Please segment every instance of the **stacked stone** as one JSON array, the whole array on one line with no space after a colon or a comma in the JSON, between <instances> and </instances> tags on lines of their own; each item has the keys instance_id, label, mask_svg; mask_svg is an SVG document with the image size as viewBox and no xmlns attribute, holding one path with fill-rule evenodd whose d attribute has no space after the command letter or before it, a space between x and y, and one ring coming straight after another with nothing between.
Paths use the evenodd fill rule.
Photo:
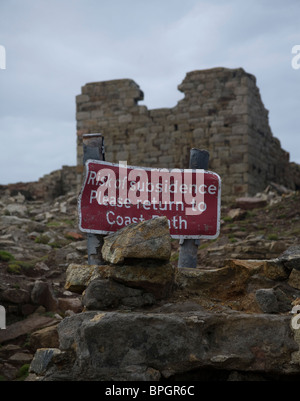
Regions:
<instances>
[{"instance_id":1,"label":"stacked stone","mask_svg":"<svg viewBox=\"0 0 300 401\"><path fill-rule=\"evenodd\" d=\"M41 348L37 350L30 366L31 380L58 381L92 380L97 381L147 381L193 379L202 380L210 370L212 380L216 380L218 372L222 372L221 381L250 379L269 380L291 380L299 378L300 366L299 357L298 310L300 299L300 247L296 246L289 248L278 258L271 260L228 260L221 269L207 269L173 268L169 261L171 248L167 219L162 217L129 226L105 238L102 254L107 264L103 266L77 265L71 264L66 273L66 290L83 293L82 300L85 310L67 317L57 326L59 348ZM294 317L289 314L292 309Z\"/></svg>"},{"instance_id":2,"label":"stacked stone","mask_svg":"<svg viewBox=\"0 0 300 401\"><path fill-rule=\"evenodd\" d=\"M76 166L62 166L61 173L62 193L65 194L71 191L76 191L77 179L76 171Z\"/></svg>"},{"instance_id":3,"label":"stacked stone","mask_svg":"<svg viewBox=\"0 0 300 401\"><path fill-rule=\"evenodd\" d=\"M218 173L222 178L222 191L223 201L247 194L252 195L263 190L272 180L292 189L296 189L288 153L281 149L280 143L272 134L268 120L268 112L263 105L255 77L241 69L214 68L207 70L189 72L178 89L184 93L184 97L175 107L150 110L145 106L139 106L138 101L143 99L143 93L135 82L129 79L90 83L82 87L82 94L76 97L77 111L77 141L78 187L82 184L82 134L100 132L105 136L106 160L112 162L127 161L129 165L172 168L187 168L189 164L189 152L192 147L207 149L210 153L210 169Z\"/></svg>"},{"instance_id":4,"label":"stacked stone","mask_svg":"<svg viewBox=\"0 0 300 401\"><path fill-rule=\"evenodd\" d=\"M171 240L167 217L160 217L128 226L111 235L105 237L102 251L102 255L106 264L101 266L70 264L66 273L66 289L73 292L81 293L85 290L82 303L89 310L99 309L104 310L114 307L139 307L153 305L158 300L168 297L173 289L175 278L175 267L170 263L171 249Z\"/></svg>"}]
</instances>

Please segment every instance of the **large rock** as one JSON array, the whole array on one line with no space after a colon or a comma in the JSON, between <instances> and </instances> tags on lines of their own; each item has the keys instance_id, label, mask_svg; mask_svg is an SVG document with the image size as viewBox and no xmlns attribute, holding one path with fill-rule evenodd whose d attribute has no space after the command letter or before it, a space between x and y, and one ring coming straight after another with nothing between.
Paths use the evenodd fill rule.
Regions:
<instances>
[{"instance_id":1,"label":"large rock","mask_svg":"<svg viewBox=\"0 0 300 401\"><path fill-rule=\"evenodd\" d=\"M181 268L176 271L176 285L187 293L192 293L220 299L224 298L228 298L245 292L251 276L256 272L259 266L258 263L251 264L246 261L238 261L228 261L225 267L218 269L203 270L199 269Z\"/></svg>"},{"instance_id":2,"label":"large rock","mask_svg":"<svg viewBox=\"0 0 300 401\"><path fill-rule=\"evenodd\" d=\"M158 263L150 260L137 263L133 265L125 265L121 267L117 266L109 266L103 269L103 273L106 269L107 278L108 277L118 282L130 287L142 289L146 292L153 294L158 299L162 299L168 297L172 291L175 279L175 269L171 263Z\"/></svg>"},{"instance_id":3,"label":"large rock","mask_svg":"<svg viewBox=\"0 0 300 401\"><path fill-rule=\"evenodd\" d=\"M0 300L4 302L8 302L10 303L22 305L26 304L31 301L30 300L30 291L25 289L19 288L12 288L10 287L2 291L0 291Z\"/></svg>"},{"instance_id":4,"label":"large rock","mask_svg":"<svg viewBox=\"0 0 300 401\"><path fill-rule=\"evenodd\" d=\"M229 268L233 268L237 270L237 275L243 271L247 271L249 275L253 276L254 275L259 275L268 279L272 280L276 280L280 281L285 280L289 277L290 272L288 270L284 265L279 259L261 260L252 259L246 260L233 259L225 260L225 267Z\"/></svg>"},{"instance_id":5,"label":"large rock","mask_svg":"<svg viewBox=\"0 0 300 401\"><path fill-rule=\"evenodd\" d=\"M164 216L158 218L145 221L127 226L113 234L110 235L104 238L104 244L102 250L102 255L105 261L115 264L123 263L125 258L144 259L148 259L169 260L171 253L171 239L169 231L168 219Z\"/></svg>"},{"instance_id":6,"label":"large rock","mask_svg":"<svg viewBox=\"0 0 300 401\"><path fill-rule=\"evenodd\" d=\"M65 356L58 363L52 362L46 371L45 380L156 380L204 368L228 371L259 372L281 374L299 371L299 367L292 364L292 354L298 350L298 345L294 339L289 316L259 314L227 313L216 313L194 308L193 310L183 312L163 313L154 311L141 313L101 312L87 312L66 318L58 326L60 349Z\"/></svg>"},{"instance_id":7,"label":"large rock","mask_svg":"<svg viewBox=\"0 0 300 401\"><path fill-rule=\"evenodd\" d=\"M291 302L298 296L300 296L299 291L295 285L291 288L291 281L287 282L288 277L287 270L277 259L271 260L238 260L234 259L225 261L225 267L218 269L196 269L182 268L176 270L175 289L175 296L187 296L194 299L203 305L207 305L211 301L211 306L215 306L216 302L222 305L226 305L235 310L258 313L262 312L269 313L283 313L291 311ZM271 303L272 296L274 298Z\"/></svg>"},{"instance_id":8,"label":"large rock","mask_svg":"<svg viewBox=\"0 0 300 401\"><path fill-rule=\"evenodd\" d=\"M115 308L122 306L131 307L139 307L150 306L155 303L155 297L151 294L145 293L141 290L128 287L125 286L112 280L102 280L98 279L91 282L84 293L82 304L89 310L103 310Z\"/></svg>"}]
</instances>

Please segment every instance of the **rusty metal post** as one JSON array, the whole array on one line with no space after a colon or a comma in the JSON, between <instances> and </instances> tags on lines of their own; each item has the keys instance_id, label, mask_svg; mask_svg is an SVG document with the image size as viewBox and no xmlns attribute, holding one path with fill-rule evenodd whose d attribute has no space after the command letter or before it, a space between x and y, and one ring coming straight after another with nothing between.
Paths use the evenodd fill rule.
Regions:
<instances>
[{"instance_id":1,"label":"rusty metal post","mask_svg":"<svg viewBox=\"0 0 300 401\"><path fill-rule=\"evenodd\" d=\"M179 254L178 267L181 268L185 267L192 268L197 268L197 255L198 247L200 244L200 240L190 239L183 239L179 241L180 246L180 250ZM193 148L190 152L190 156L189 167L191 169L202 169L207 170L209 161L209 151L203 150Z\"/></svg>"},{"instance_id":2,"label":"rusty metal post","mask_svg":"<svg viewBox=\"0 0 300 401\"><path fill-rule=\"evenodd\" d=\"M85 165L86 161L90 159L93 160L98 160L105 161L104 138L102 134L96 133L92 134L83 134L83 164ZM88 262L89 265L99 265L103 264L103 260L102 256L101 251L103 244L103 236L101 235L88 233L87 236Z\"/></svg>"}]
</instances>

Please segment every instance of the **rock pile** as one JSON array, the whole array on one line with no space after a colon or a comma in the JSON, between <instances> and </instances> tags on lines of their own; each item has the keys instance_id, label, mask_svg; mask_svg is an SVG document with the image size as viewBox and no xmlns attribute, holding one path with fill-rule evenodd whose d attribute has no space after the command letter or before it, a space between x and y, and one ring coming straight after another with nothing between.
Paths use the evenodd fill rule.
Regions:
<instances>
[{"instance_id":1,"label":"rock pile","mask_svg":"<svg viewBox=\"0 0 300 401\"><path fill-rule=\"evenodd\" d=\"M128 226L114 234L105 237L102 252L103 257L109 264L102 266L92 266L71 264L67 270L65 289L82 293L84 289L83 304L87 309L108 309L122 306L129 307L139 307L152 305L159 299L167 298L173 289L175 273L175 269L169 262L171 251L171 241L168 222L166 216Z\"/></svg>"},{"instance_id":2,"label":"rock pile","mask_svg":"<svg viewBox=\"0 0 300 401\"><path fill-rule=\"evenodd\" d=\"M231 204L222 206L221 229L221 234L217 241L201 241L201 245L198 253L198 262L199 266L222 267L225 259L271 259L275 258L291 246L299 243L300 231L300 193L291 191L282 186L272 183L263 192L256 194L254 198L249 197L239 198Z\"/></svg>"},{"instance_id":3,"label":"rock pile","mask_svg":"<svg viewBox=\"0 0 300 401\"><path fill-rule=\"evenodd\" d=\"M33 200L28 200L21 190L13 193L10 189L2 193L0 204L0 304L6 308L6 330L0 330L0 379L12 380L16 379L22 366L27 365L33 357L36 347L58 345L57 334L53 336L53 329L66 314L82 311L82 305L78 295L64 289L65 271L70 262L84 263L86 256L86 240L76 229L77 221L76 212L77 196L74 192L58 197L51 201ZM47 331L39 332L43 328Z\"/></svg>"},{"instance_id":4,"label":"rock pile","mask_svg":"<svg viewBox=\"0 0 300 401\"><path fill-rule=\"evenodd\" d=\"M177 269L179 241L171 240L163 218L124 229L113 235L106 237L103 251L106 261L104 266L87 266L87 241L77 228L77 194L72 192L47 201L27 199L24 193L7 191L2 194L0 205L0 304L6 307L7 329L0 331L0 379L19 380L31 363L31 373L27 380L80 380L159 380L163 379L234 380L299 378L299 333L291 327L292 309L300 304L299 253L300 219L300 193L279 192L270 186L266 192L255 196L265 200L267 204L248 210L238 202L222 207L221 236L215 241L202 240L198 250L198 269Z\"/></svg>"},{"instance_id":5,"label":"rock pile","mask_svg":"<svg viewBox=\"0 0 300 401\"><path fill-rule=\"evenodd\" d=\"M300 303L300 286L298 280L300 273L300 246L294 246L274 260L228 260L222 269L174 269L166 258L170 253L171 242L166 218L160 218L128 227L106 238L102 253L107 262L113 261L119 263L102 266L70 265L67 271L66 288L83 292L82 302L85 307L84 312L65 318L57 327L61 347L37 350L31 365L32 378L47 380L151 380L193 378L201 381L210 372L210 380L216 379L221 375L225 380L248 379L253 375L262 379L300 376L299 340L292 328L290 312L293 306ZM143 261L145 248L152 263Z\"/></svg>"}]
</instances>

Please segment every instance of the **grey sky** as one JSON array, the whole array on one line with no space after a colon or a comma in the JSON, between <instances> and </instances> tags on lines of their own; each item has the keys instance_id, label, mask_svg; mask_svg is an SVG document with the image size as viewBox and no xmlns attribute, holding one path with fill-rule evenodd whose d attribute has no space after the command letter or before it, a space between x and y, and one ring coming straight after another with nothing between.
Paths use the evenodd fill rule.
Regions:
<instances>
[{"instance_id":1,"label":"grey sky","mask_svg":"<svg viewBox=\"0 0 300 401\"><path fill-rule=\"evenodd\" d=\"M255 75L265 106L270 112L270 123L274 136L280 139L283 148L289 152L291 160L300 163L300 138L298 125L300 77L300 70L294 70L291 65L293 45L300 44L300 2L296 0L253 0L249 1L239 0L150 0L0 0L0 45L5 46L7 59L6 70L0 70L0 133L1 137L0 184L12 182L37 180L41 176L65 165L76 165L76 147L75 97L87 82L124 78L131 78L137 82L146 95L143 103L149 108L173 107L182 96L177 87L189 71L220 66L232 68L243 67L246 71Z\"/></svg>"}]
</instances>

